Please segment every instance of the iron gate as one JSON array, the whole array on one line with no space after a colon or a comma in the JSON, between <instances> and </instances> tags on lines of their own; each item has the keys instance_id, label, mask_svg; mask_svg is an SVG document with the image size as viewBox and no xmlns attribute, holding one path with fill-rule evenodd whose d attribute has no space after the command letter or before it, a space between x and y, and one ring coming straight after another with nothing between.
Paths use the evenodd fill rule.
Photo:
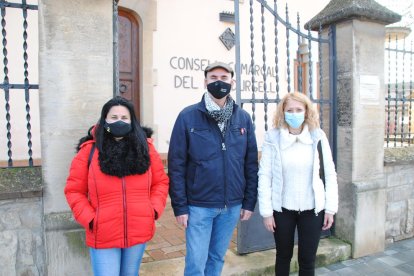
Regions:
<instances>
[{"instance_id":1,"label":"iron gate","mask_svg":"<svg viewBox=\"0 0 414 276\"><path fill-rule=\"evenodd\" d=\"M22 3L14 3L1 0L0 2L1 16L1 23L2 41L3 81L0 85L0 89L4 92L5 112L5 123L2 119L2 124L6 127L7 155L7 163L3 166L11 167L15 166L13 161L13 149L26 146L27 148L27 166L33 166L32 133L30 97L30 91L39 89L38 84L29 83L29 69L28 40L28 11L33 10L38 11L38 6L36 5L28 4L26 0L19 1ZM20 9L22 12L22 33L23 41L22 48L23 64L23 83L19 83L14 80L9 78L10 74L9 69L10 65L16 65L14 64L9 64L8 50L11 50L7 47L8 41L7 33L8 27L6 20L7 11L12 9ZM16 94L23 90L25 101L27 145L13 145L12 140L12 122L11 109L14 107L11 104L11 92Z\"/></svg>"},{"instance_id":2,"label":"iron gate","mask_svg":"<svg viewBox=\"0 0 414 276\"><path fill-rule=\"evenodd\" d=\"M235 66L236 84L236 102L251 113L256 132L263 127L266 132L269 128L269 113L276 108L284 94L296 91L306 93L317 106L319 111L321 127L327 133L332 148L333 158L336 163L336 101L335 26L323 29L321 25L314 36L309 23L305 25L307 30L302 32L300 18L298 14L294 23L289 19L289 10L287 4L284 10L284 18L279 15L278 2L274 0L272 7L264 0L249 0L249 15L244 14L244 18L249 18L248 27L240 20L243 16L240 9L239 0L234 0L235 14L236 62ZM251 220L238 224L237 241L237 251L241 254L268 249L275 247L273 235L264 228L257 206L255 212ZM246 40L241 30L250 30L248 40ZM245 64L243 58L249 55L249 62ZM248 50L242 48L245 44L250 46ZM330 231L325 231L322 235L330 235ZM284 51L279 51L284 43Z\"/></svg>"},{"instance_id":3,"label":"iron gate","mask_svg":"<svg viewBox=\"0 0 414 276\"><path fill-rule=\"evenodd\" d=\"M385 110L386 114L385 131L385 141L384 146L388 148L405 147L412 147L414 144L414 120L412 115L414 107L413 61L414 57L413 42L406 42L405 38L400 42L398 36L393 36L389 35L386 43L385 54L386 102Z\"/></svg>"}]
</instances>

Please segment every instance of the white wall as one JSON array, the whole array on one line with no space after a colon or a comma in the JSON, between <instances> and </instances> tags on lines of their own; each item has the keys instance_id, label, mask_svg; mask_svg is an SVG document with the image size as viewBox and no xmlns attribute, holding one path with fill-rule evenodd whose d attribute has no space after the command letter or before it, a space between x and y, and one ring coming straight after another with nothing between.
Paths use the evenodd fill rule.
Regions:
<instances>
[{"instance_id":1,"label":"white wall","mask_svg":"<svg viewBox=\"0 0 414 276\"><path fill-rule=\"evenodd\" d=\"M235 24L219 21L219 12L234 12L234 2L230 0L153 0L149 1L121 0L118 5L135 11L142 26L140 36L142 43L140 50L141 70L141 107L143 123L154 127L157 147L160 152L167 152L171 132L176 116L185 106L198 102L204 91L203 83L204 79L203 70L211 62L218 60L234 64L235 60L235 46L229 52L218 38L228 27L235 32ZM23 83L23 50L22 28L23 21L20 9L6 9L9 70L10 83ZM26 114L24 92L20 90L14 90L10 93L13 154L13 159L27 159L27 143ZM250 98L252 94L250 89L251 78L244 70L251 64L250 51L250 26L249 1L240 1L241 53L243 98ZM37 11L29 11L28 47L29 61L29 82L38 84L38 42ZM267 80L269 98L276 98L274 33L273 20L266 10L266 64L271 70ZM330 0L317 1L311 4L304 0L289 1L289 16L293 26L297 25L297 11L301 16L300 25L303 31L303 25L320 11ZM40 137L38 91L33 90L30 95L30 106L33 158L40 158ZM287 91L286 56L286 34L283 26L279 24L279 49L280 97ZM262 64L260 20L260 9L255 0L254 25L255 65ZM0 98L0 118L4 125L0 125L0 161L7 160L7 145L5 119L5 100L3 94ZM264 131L264 118L263 105L258 104L255 111L258 143L261 147ZM297 36L290 32L290 55L292 64L297 45ZM178 59L188 59L198 63L192 69L188 67L183 69L178 68ZM271 104L268 108L268 127L270 127L275 106ZM263 90L263 77L260 73L255 79L259 90ZM280 1L278 7L281 15L285 15L285 1ZM312 48L313 60L317 60L317 48ZM263 93L259 92L254 95L258 98L263 98ZM252 107L245 104L245 109L252 113ZM4 80L4 72L0 69L0 78ZM291 68L291 78L293 78L293 66ZM293 79L291 79L291 86L293 91ZM38 1L30 1L36 5ZM231 94L235 99L235 91Z\"/></svg>"},{"instance_id":2,"label":"white wall","mask_svg":"<svg viewBox=\"0 0 414 276\"><path fill-rule=\"evenodd\" d=\"M225 11L234 12L234 2L219 0L160 0L157 5L157 30L154 35L154 68L157 73L157 80L154 89L154 123L158 129L158 151L167 153L170 136L174 122L179 112L186 106L200 101L205 90L203 70L209 63L218 60L234 64L235 60L235 46L229 52L218 38L228 27L235 32L235 24L219 21L219 13ZM329 2L328 0L313 2L311 6L308 1L289 1L291 25L297 26L297 11L301 10L301 27L321 10ZM241 64L250 65L250 26L249 1L244 1L240 4L241 52ZM279 53L280 91L281 95L287 91L286 78L286 34L279 23ZM266 10L266 64L275 72L275 57L273 19ZM260 20L260 7L255 3L254 25L255 31L255 64L262 64ZM264 119L263 105L256 105L256 115L258 143L261 147L264 133ZM269 93L268 98L276 98L276 81L274 76L267 80ZM242 75L242 82L243 98L251 98L251 91L246 91L245 81L250 82L250 77L243 70ZM291 65L297 45L297 35L293 36L291 31L290 35L291 51ZM194 67L179 68L178 60L187 60L194 61ZM268 126L271 127L272 116L275 106L268 106ZM280 2L279 7L281 14L285 14L285 3ZM256 76L256 81L263 82L262 74ZM262 98L264 93L257 92L255 97ZM251 113L251 108L247 104L244 108ZM317 54L313 53L313 60L317 59ZM291 68L291 79L293 75L293 68ZM291 84L293 92L293 78ZM235 92L231 94L235 99ZM318 50L312 48L312 52Z\"/></svg>"}]
</instances>

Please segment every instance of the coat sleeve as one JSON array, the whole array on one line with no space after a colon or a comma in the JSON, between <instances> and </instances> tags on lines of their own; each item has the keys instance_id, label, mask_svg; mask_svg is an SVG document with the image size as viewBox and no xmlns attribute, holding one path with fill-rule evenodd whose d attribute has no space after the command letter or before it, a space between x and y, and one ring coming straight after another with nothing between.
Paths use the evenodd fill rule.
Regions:
<instances>
[{"instance_id":1,"label":"coat sleeve","mask_svg":"<svg viewBox=\"0 0 414 276\"><path fill-rule=\"evenodd\" d=\"M175 216L179 216L184 214L188 214L188 207L186 191L187 157L187 147L188 141L186 135L186 129L184 120L180 114L177 118L172 133L169 146L168 157L168 172L170 179L170 185L169 192Z\"/></svg>"},{"instance_id":2,"label":"coat sleeve","mask_svg":"<svg viewBox=\"0 0 414 276\"><path fill-rule=\"evenodd\" d=\"M256 138L253 125L249 114L246 113L246 118L248 127L247 132L247 149L245 159L244 171L244 175L246 180L246 185L244 193L244 199L242 204L242 208L253 212L254 211L257 200L258 173L258 152Z\"/></svg>"},{"instance_id":3,"label":"coat sleeve","mask_svg":"<svg viewBox=\"0 0 414 276\"><path fill-rule=\"evenodd\" d=\"M64 191L67 201L72 211L74 218L86 229L88 229L89 223L93 220L95 216L95 212L94 208L90 204L88 197L88 171L89 173L88 162L89 155L92 145L93 144L88 144L80 149L80 150L77 154L72 161L70 168L69 175L67 178L66 185Z\"/></svg>"},{"instance_id":4,"label":"coat sleeve","mask_svg":"<svg viewBox=\"0 0 414 276\"><path fill-rule=\"evenodd\" d=\"M337 176L335 168L335 165L333 161L331 149L327 138L325 134L323 134L321 143L324 163L325 181L325 213L335 214L338 209L338 191Z\"/></svg>"},{"instance_id":5,"label":"coat sleeve","mask_svg":"<svg viewBox=\"0 0 414 276\"><path fill-rule=\"evenodd\" d=\"M166 201L168 193L169 181L168 177L165 172L161 159L158 153L155 149L151 141L150 140L148 144L149 150L151 163L151 167L152 179L150 193L150 200L153 207L157 213L158 217L157 218L161 217L166 205Z\"/></svg>"},{"instance_id":6,"label":"coat sleeve","mask_svg":"<svg viewBox=\"0 0 414 276\"><path fill-rule=\"evenodd\" d=\"M272 198L272 151L270 142L269 133L266 133L264 143L262 149L260 162L258 175L259 177L258 190L259 212L262 217L268 217L273 215Z\"/></svg>"}]
</instances>

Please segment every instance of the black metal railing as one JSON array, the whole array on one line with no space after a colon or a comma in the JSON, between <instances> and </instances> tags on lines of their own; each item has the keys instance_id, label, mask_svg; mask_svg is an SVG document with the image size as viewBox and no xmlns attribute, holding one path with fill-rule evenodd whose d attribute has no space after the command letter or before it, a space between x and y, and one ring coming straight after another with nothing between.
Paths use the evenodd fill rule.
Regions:
<instances>
[{"instance_id":1,"label":"black metal railing","mask_svg":"<svg viewBox=\"0 0 414 276\"><path fill-rule=\"evenodd\" d=\"M385 110L386 113L384 147L405 147L414 145L414 123L412 115L414 104L413 63L414 54L413 49L413 42L407 43L405 39L399 39L390 35L387 40L385 51L386 68L385 73L386 99Z\"/></svg>"},{"instance_id":2,"label":"black metal railing","mask_svg":"<svg viewBox=\"0 0 414 276\"><path fill-rule=\"evenodd\" d=\"M38 10L38 5L27 4L27 0L23 0L19 3L15 3L2 0L0 1L1 17L1 22L3 65L4 78L2 83L0 83L0 90L4 93L5 105L5 121L1 120L2 124L6 128L7 150L7 158L5 167L14 167L13 158L13 154L12 131L11 133L13 119L10 112L12 106L10 102L10 92L17 93L24 90L25 100L27 148L27 166L33 166L33 156L32 143L30 94L32 90L38 90L39 88L38 84L29 83L29 71L28 38L28 10ZM17 9L21 9L23 22L22 29L23 44L22 48L24 75L24 79L23 83L13 83L9 78L10 73L9 68L8 47L7 49L8 41L7 25L6 18L7 10L12 8ZM4 145L0 145L1 148Z\"/></svg>"},{"instance_id":3,"label":"black metal railing","mask_svg":"<svg viewBox=\"0 0 414 276\"><path fill-rule=\"evenodd\" d=\"M299 14L295 17L295 21L290 21L288 5L279 10L277 0L270 1L260 0L249 0L247 4L249 8L243 18L248 18L247 22L239 22L240 18L239 1L235 0L235 20L236 60L235 64L236 80L236 102L251 114L255 128L267 131L272 123L269 123L269 119L284 95L296 91L306 94L318 108L321 121L321 127L329 136L334 160L336 160L336 68L336 29L332 26L324 30L320 24L317 31L311 32L310 26L305 25L306 31L301 31L301 20ZM242 254L274 247L273 237L261 227L261 219L259 215L255 214L252 219L239 225L238 229L237 250ZM254 237L246 233L256 232ZM322 236L330 235L330 232L324 232Z\"/></svg>"},{"instance_id":4,"label":"black metal railing","mask_svg":"<svg viewBox=\"0 0 414 276\"><path fill-rule=\"evenodd\" d=\"M311 32L310 27L305 31L301 31L301 19L298 13L294 21L290 21L288 5L281 9L277 6L279 1L249 0L249 21L243 29L250 29L249 40L250 51L249 61L243 64L240 52L240 45L248 45L240 43L241 37L247 32L240 32L239 23L236 19L236 102L246 109L251 109L252 120L255 126L262 125L267 132L269 125L269 111L277 105L285 93L297 91L307 94L318 107L321 121L321 126L328 134L333 150L333 155L336 160L336 120L335 99L336 91L334 83L336 79L334 62L336 53L335 42L335 29L331 28L324 33L321 26L317 32ZM237 19L240 12L236 4L235 12ZM242 82L243 71L249 79ZM246 89L245 82L249 84ZM328 83L323 82L328 78Z\"/></svg>"}]
</instances>

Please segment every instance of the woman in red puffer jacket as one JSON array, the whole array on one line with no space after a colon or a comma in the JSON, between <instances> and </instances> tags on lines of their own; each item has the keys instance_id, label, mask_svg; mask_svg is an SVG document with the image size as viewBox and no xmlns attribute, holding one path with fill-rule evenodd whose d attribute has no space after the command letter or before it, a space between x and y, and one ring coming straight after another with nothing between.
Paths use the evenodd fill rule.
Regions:
<instances>
[{"instance_id":1,"label":"woman in red puffer jacket","mask_svg":"<svg viewBox=\"0 0 414 276\"><path fill-rule=\"evenodd\" d=\"M132 103L121 97L114 97L103 106L99 122L92 131L93 134L85 137L80 140L77 154L72 162L65 189L65 195L75 218L86 230L86 244L90 249L92 267L95 275L137 275L145 247L145 243L153 237L155 230L155 221L162 213L165 207L168 190L169 181L160 158L153 145L151 139L147 139L144 131L137 121Z\"/></svg>"}]
</instances>

